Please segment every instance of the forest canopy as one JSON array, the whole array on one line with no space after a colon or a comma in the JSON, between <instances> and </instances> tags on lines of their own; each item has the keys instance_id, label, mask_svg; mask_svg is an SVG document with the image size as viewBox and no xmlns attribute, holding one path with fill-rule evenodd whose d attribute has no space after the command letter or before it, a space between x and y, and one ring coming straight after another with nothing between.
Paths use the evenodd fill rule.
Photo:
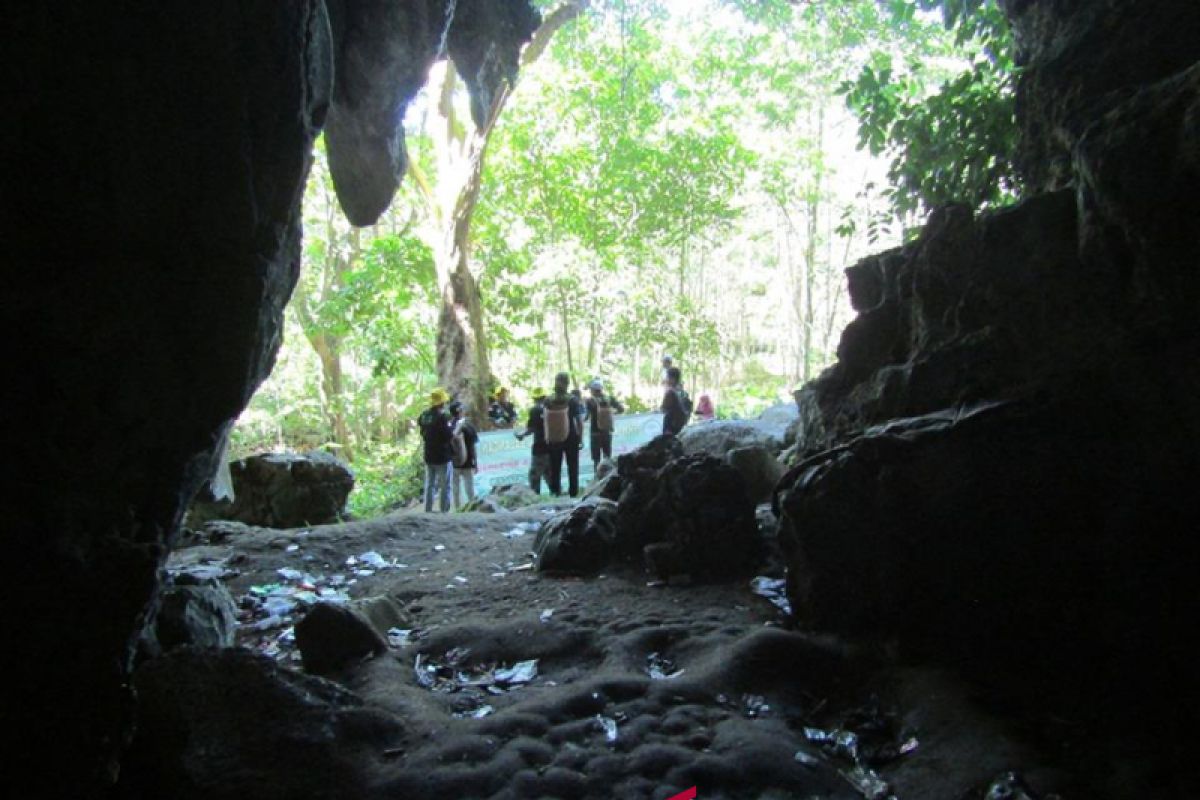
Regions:
<instances>
[{"instance_id":1,"label":"forest canopy","mask_svg":"<svg viewBox=\"0 0 1200 800\"><path fill-rule=\"evenodd\" d=\"M720 416L751 415L781 400L833 361L839 333L850 318L842 271L856 260L914 236L931 208L952 201L987 209L1015 200L1012 42L993 0L553 0L535 3L555 26L526 50L519 78L482 129L472 121L465 86L449 62L439 61L404 120L410 170L390 208L373 226L353 228L339 211L321 141L305 194L303 272L286 316L287 334L274 371L235 426L232 453L324 447L352 462L359 480L351 508L365 515L410 497L416 477L412 423L435 385L458 391L477 410L487 393L503 384L522 406L561 369L579 384L601 377L631 410L658 406L659 357L673 354L690 391L711 394Z\"/></svg>"}]
</instances>

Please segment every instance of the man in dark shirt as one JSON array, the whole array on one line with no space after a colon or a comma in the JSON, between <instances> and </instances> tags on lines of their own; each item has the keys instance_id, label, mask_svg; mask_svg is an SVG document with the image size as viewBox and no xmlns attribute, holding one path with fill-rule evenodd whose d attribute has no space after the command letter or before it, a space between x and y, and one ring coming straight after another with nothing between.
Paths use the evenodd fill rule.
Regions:
<instances>
[{"instance_id":1,"label":"man in dark shirt","mask_svg":"<svg viewBox=\"0 0 1200 800\"><path fill-rule=\"evenodd\" d=\"M620 402L604 393L602 381L595 379L589 385L590 397L585 401L589 430L591 459L595 470L602 458L612 458L612 438L615 427L613 416L617 413L624 413L624 407Z\"/></svg>"},{"instance_id":2,"label":"man in dark shirt","mask_svg":"<svg viewBox=\"0 0 1200 800\"><path fill-rule=\"evenodd\" d=\"M418 424L423 440L423 453L426 470L424 493L425 512L432 512L435 494L439 499L440 511L448 512L450 508L450 464L452 457L452 420L444 405L451 399L445 389L437 388L430 395L430 406L418 417Z\"/></svg>"},{"instance_id":3,"label":"man in dark shirt","mask_svg":"<svg viewBox=\"0 0 1200 800\"><path fill-rule=\"evenodd\" d=\"M529 474L529 485L533 492L540 494L543 478L549 486L549 450L545 440L542 403L545 399L546 393L541 390L534 390L533 394L534 404L529 412L524 432L515 432L516 439L522 440L529 435L533 436Z\"/></svg>"},{"instance_id":4,"label":"man in dark shirt","mask_svg":"<svg viewBox=\"0 0 1200 800\"><path fill-rule=\"evenodd\" d=\"M562 492L561 477L562 461L566 460L569 484L568 492L571 497L576 497L578 493L579 452L582 445L582 405L569 392L570 376L564 372L555 375L554 393L543 402L544 425L549 453L549 482L552 495L559 496Z\"/></svg>"}]
</instances>

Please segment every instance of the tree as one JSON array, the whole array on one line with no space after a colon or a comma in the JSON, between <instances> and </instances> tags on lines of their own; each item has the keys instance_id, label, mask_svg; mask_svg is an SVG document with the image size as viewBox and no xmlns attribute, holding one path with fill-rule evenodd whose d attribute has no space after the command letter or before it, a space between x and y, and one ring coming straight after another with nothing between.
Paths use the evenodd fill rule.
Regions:
<instances>
[{"instance_id":1,"label":"tree","mask_svg":"<svg viewBox=\"0 0 1200 800\"><path fill-rule=\"evenodd\" d=\"M467 110L454 62L444 60L435 65L429 85L433 123L425 132L432 147L435 170L430 175L421 166L420 158L410 160L410 173L420 186L431 224L429 236L436 267L440 297L440 311L437 330L437 370L439 382L453 393L468 397L476 422L486 425L486 392L492 380L484 316L478 281L471 264L471 225L480 196L485 158L493 130L515 87L508 83L495 93L479 124ZM526 69L540 57L555 34L587 9L589 0L567 0L546 16L521 55L521 69Z\"/></svg>"}]
</instances>

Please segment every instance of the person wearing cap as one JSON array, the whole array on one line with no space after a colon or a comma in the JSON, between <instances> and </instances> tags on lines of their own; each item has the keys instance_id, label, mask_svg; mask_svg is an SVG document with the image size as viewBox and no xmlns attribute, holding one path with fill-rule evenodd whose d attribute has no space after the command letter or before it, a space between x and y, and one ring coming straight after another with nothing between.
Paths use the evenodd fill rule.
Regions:
<instances>
[{"instance_id":1,"label":"person wearing cap","mask_svg":"<svg viewBox=\"0 0 1200 800\"><path fill-rule=\"evenodd\" d=\"M449 406L452 422L452 485L453 507L457 509L465 502L469 502L474 499L474 476L478 467L476 451L479 438L476 430L464 413L464 405L455 399Z\"/></svg>"},{"instance_id":2,"label":"person wearing cap","mask_svg":"<svg viewBox=\"0 0 1200 800\"><path fill-rule=\"evenodd\" d=\"M673 359L671 355L667 354L662 357L661 362L662 369L660 383L665 388L669 388L669 379L668 372L673 366Z\"/></svg>"},{"instance_id":3,"label":"person wearing cap","mask_svg":"<svg viewBox=\"0 0 1200 800\"><path fill-rule=\"evenodd\" d=\"M612 458L612 438L615 427L613 415L617 413L623 413L625 409L620 402L604 393L603 382L596 378L589 385L590 396L585 400L586 417L589 421L589 435L591 459L596 470L601 458Z\"/></svg>"},{"instance_id":4,"label":"person wearing cap","mask_svg":"<svg viewBox=\"0 0 1200 800\"><path fill-rule=\"evenodd\" d=\"M430 406L417 419L423 442L423 458L426 468L424 491L425 512L432 512L435 494L439 500L440 511L444 513L450 511L450 464L452 456L452 419L444 407L450 400L449 394L439 386L430 394Z\"/></svg>"},{"instance_id":5,"label":"person wearing cap","mask_svg":"<svg viewBox=\"0 0 1200 800\"><path fill-rule=\"evenodd\" d=\"M533 436L529 474L529 485L534 494L540 494L543 479L549 487L549 449L545 441L542 404L546 396L546 391L536 388L532 393L534 404L529 411L525 430L513 433L519 441L530 435Z\"/></svg>"},{"instance_id":6,"label":"person wearing cap","mask_svg":"<svg viewBox=\"0 0 1200 800\"><path fill-rule=\"evenodd\" d=\"M493 395L488 410L488 417L496 428L512 428L519 417L514 405L510 402L508 389L502 386L497 389Z\"/></svg>"}]
</instances>

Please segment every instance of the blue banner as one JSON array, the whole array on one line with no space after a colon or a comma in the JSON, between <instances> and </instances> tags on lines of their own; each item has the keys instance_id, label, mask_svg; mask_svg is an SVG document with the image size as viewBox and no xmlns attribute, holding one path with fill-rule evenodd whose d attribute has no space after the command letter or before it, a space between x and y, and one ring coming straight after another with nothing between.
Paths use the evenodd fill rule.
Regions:
<instances>
[{"instance_id":1,"label":"blue banner","mask_svg":"<svg viewBox=\"0 0 1200 800\"><path fill-rule=\"evenodd\" d=\"M495 486L515 483L527 486L531 454L532 436L522 441L517 440L513 431L524 431L523 420L520 428L483 432L477 447L478 470L475 480L476 496L486 495ZM640 447L662 432L662 413L653 412L628 415L618 415L614 418L616 429L613 434L613 458ZM593 466L591 461L589 424L585 423L584 447L580 455L580 487L586 486L593 476ZM565 464L562 487L566 489ZM543 484L543 494L549 491Z\"/></svg>"}]
</instances>

